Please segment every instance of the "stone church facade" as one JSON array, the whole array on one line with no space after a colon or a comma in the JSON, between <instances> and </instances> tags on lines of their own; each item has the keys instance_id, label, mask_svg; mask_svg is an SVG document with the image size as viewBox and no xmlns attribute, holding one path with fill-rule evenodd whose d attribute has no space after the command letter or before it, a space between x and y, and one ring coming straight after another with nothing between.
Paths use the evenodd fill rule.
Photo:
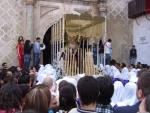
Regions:
<instances>
[{"instance_id":1,"label":"stone church facade","mask_svg":"<svg viewBox=\"0 0 150 113\"><path fill-rule=\"evenodd\" d=\"M92 15L101 15L100 11L102 10L102 6L101 3L96 0L62 0L65 1L59 0L1 0L0 5L0 60L0 64L3 62L8 62L8 65L18 65L16 47L18 37L21 35L26 39L24 40L29 39L33 42L37 36L42 38L41 42L42 41L45 34L48 29L61 18L62 18L64 14L75 14L88 12ZM129 50L132 44L132 21L128 19L127 14L127 5L128 1L126 0L109 0L108 3L107 8L108 6L107 13L107 37L112 39L113 53L113 58L119 61L120 62L128 62ZM116 6L114 6L115 2L113 1L118 1ZM119 6L122 5L122 7ZM123 7L124 9L121 8Z\"/></svg>"}]
</instances>

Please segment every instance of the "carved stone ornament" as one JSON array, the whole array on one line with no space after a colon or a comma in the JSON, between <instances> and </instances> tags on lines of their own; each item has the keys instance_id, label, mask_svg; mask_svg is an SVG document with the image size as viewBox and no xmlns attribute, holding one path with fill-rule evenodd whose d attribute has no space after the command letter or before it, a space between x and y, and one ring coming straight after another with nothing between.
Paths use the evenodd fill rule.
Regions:
<instances>
[{"instance_id":1,"label":"carved stone ornament","mask_svg":"<svg viewBox=\"0 0 150 113\"><path fill-rule=\"evenodd\" d=\"M35 5L33 4L37 1L35 0L26 0L26 4L29 5Z\"/></svg>"}]
</instances>

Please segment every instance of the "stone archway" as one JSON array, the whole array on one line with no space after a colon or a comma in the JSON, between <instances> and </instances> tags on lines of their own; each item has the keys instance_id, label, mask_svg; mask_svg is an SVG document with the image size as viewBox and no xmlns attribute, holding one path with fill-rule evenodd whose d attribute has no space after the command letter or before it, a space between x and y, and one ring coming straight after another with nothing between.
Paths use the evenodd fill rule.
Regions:
<instances>
[{"instance_id":1,"label":"stone archway","mask_svg":"<svg viewBox=\"0 0 150 113\"><path fill-rule=\"evenodd\" d=\"M36 24L35 28L35 32L34 30L36 36L34 36L34 37L38 36L42 38L45 34L48 29L54 24L58 22L62 17L63 19L63 15L66 14L79 14L87 12L89 12L93 13L92 10L92 5L80 4L72 4L74 3L69 4L65 4L60 2L61 3L56 2L40 1L38 1L36 6L35 12L39 14L40 16L35 18L36 20L34 24L35 26Z\"/></svg>"},{"instance_id":2,"label":"stone archway","mask_svg":"<svg viewBox=\"0 0 150 113\"><path fill-rule=\"evenodd\" d=\"M95 11L91 10L93 9L93 7L90 3L90 5L84 4L75 4L73 3L67 4L55 2L45 1L37 1L35 5L34 14L35 12L34 17L35 15L34 20L34 37L41 37L42 40L44 40L48 30L52 27L51 26L58 22L62 17L63 19L64 14L80 14L90 12L95 14ZM46 64L45 59L43 56L43 63ZM43 52L44 54L44 51Z\"/></svg>"},{"instance_id":3,"label":"stone archway","mask_svg":"<svg viewBox=\"0 0 150 113\"><path fill-rule=\"evenodd\" d=\"M44 36L49 28L61 19L63 16L58 15L54 15L56 16L51 18L51 17L46 18L46 16L43 20L43 22L41 19L41 25L39 26L41 26L39 30L39 33L38 33L40 37L44 37ZM49 22L49 20L50 20L50 21Z\"/></svg>"}]
</instances>

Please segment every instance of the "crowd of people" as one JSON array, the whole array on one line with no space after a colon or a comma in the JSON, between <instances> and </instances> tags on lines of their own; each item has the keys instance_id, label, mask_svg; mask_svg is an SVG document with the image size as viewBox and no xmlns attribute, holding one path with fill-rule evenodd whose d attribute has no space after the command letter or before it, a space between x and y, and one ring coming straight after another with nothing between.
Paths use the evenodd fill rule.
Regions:
<instances>
[{"instance_id":1,"label":"crowd of people","mask_svg":"<svg viewBox=\"0 0 150 113\"><path fill-rule=\"evenodd\" d=\"M69 76L61 78L57 77L57 73L53 67L49 65L45 66L39 66L40 62L40 53L42 46L40 43L40 38L37 38L33 45L30 40L26 40L25 44L22 36L18 38L17 50L18 56L19 66L13 66L9 67L6 62L3 63L0 72L0 113L129 113L137 113L150 112L150 67L145 64L141 64L139 61L136 66L134 64L137 56L135 46L133 46L130 52L130 65L128 66L124 63L119 63L113 59L111 60L112 55L111 40L110 38L103 46L103 41L100 41L99 50L100 55L99 57L101 62L100 67L102 74L103 75L97 76L80 74L73 77L69 77ZM30 63L32 54L33 49L34 66L30 68ZM106 55L106 65L103 67L104 61L104 50Z\"/></svg>"},{"instance_id":2,"label":"crowd of people","mask_svg":"<svg viewBox=\"0 0 150 113\"><path fill-rule=\"evenodd\" d=\"M0 72L0 113L125 113L150 112L150 70L148 65L143 64L139 63L135 66L136 65L127 66L124 63L120 64L114 60L110 60L110 65L103 66L101 65L103 76L96 77L91 75L84 76L78 75L78 77L65 77L61 79L56 80L50 75L40 76L39 73L42 67L31 67L27 70L23 68L12 66L8 68L7 63L3 63ZM38 76L43 77L41 82L38 81Z\"/></svg>"},{"instance_id":3,"label":"crowd of people","mask_svg":"<svg viewBox=\"0 0 150 113\"><path fill-rule=\"evenodd\" d=\"M99 66L101 64L110 64L110 62L112 58L112 41L113 40L109 39L105 42L102 41L102 38L98 43L98 47L96 46L93 47L93 54L94 64ZM135 65L137 61L137 51L135 45L132 45L132 47L129 51L129 56L128 61L129 59L128 63L130 64L134 64Z\"/></svg>"},{"instance_id":4,"label":"crowd of people","mask_svg":"<svg viewBox=\"0 0 150 113\"><path fill-rule=\"evenodd\" d=\"M26 40L24 43L24 39L21 35L18 39L18 43L16 47L17 48L18 60L20 68L30 69L29 68L30 64L32 55L32 50L33 52L33 64L34 66L38 66L40 62L40 56L41 50L42 50L46 47L42 44L40 44L40 39L41 38L37 37L35 42L33 43L32 44L30 40Z\"/></svg>"}]
</instances>

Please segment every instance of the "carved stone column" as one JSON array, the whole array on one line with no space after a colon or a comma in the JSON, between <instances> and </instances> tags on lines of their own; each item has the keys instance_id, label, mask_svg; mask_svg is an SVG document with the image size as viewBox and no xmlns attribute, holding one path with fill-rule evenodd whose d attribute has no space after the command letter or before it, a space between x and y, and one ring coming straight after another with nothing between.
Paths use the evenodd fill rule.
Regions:
<instances>
[{"instance_id":1,"label":"carved stone column","mask_svg":"<svg viewBox=\"0 0 150 113\"><path fill-rule=\"evenodd\" d=\"M33 6L36 0L26 0L26 33L27 39L33 40L33 36L34 36L33 30L34 22L33 23L34 17L34 6Z\"/></svg>"},{"instance_id":2,"label":"carved stone column","mask_svg":"<svg viewBox=\"0 0 150 113\"><path fill-rule=\"evenodd\" d=\"M99 7L97 3L92 3L91 10L91 15L94 16L99 16L100 14Z\"/></svg>"}]
</instances>

